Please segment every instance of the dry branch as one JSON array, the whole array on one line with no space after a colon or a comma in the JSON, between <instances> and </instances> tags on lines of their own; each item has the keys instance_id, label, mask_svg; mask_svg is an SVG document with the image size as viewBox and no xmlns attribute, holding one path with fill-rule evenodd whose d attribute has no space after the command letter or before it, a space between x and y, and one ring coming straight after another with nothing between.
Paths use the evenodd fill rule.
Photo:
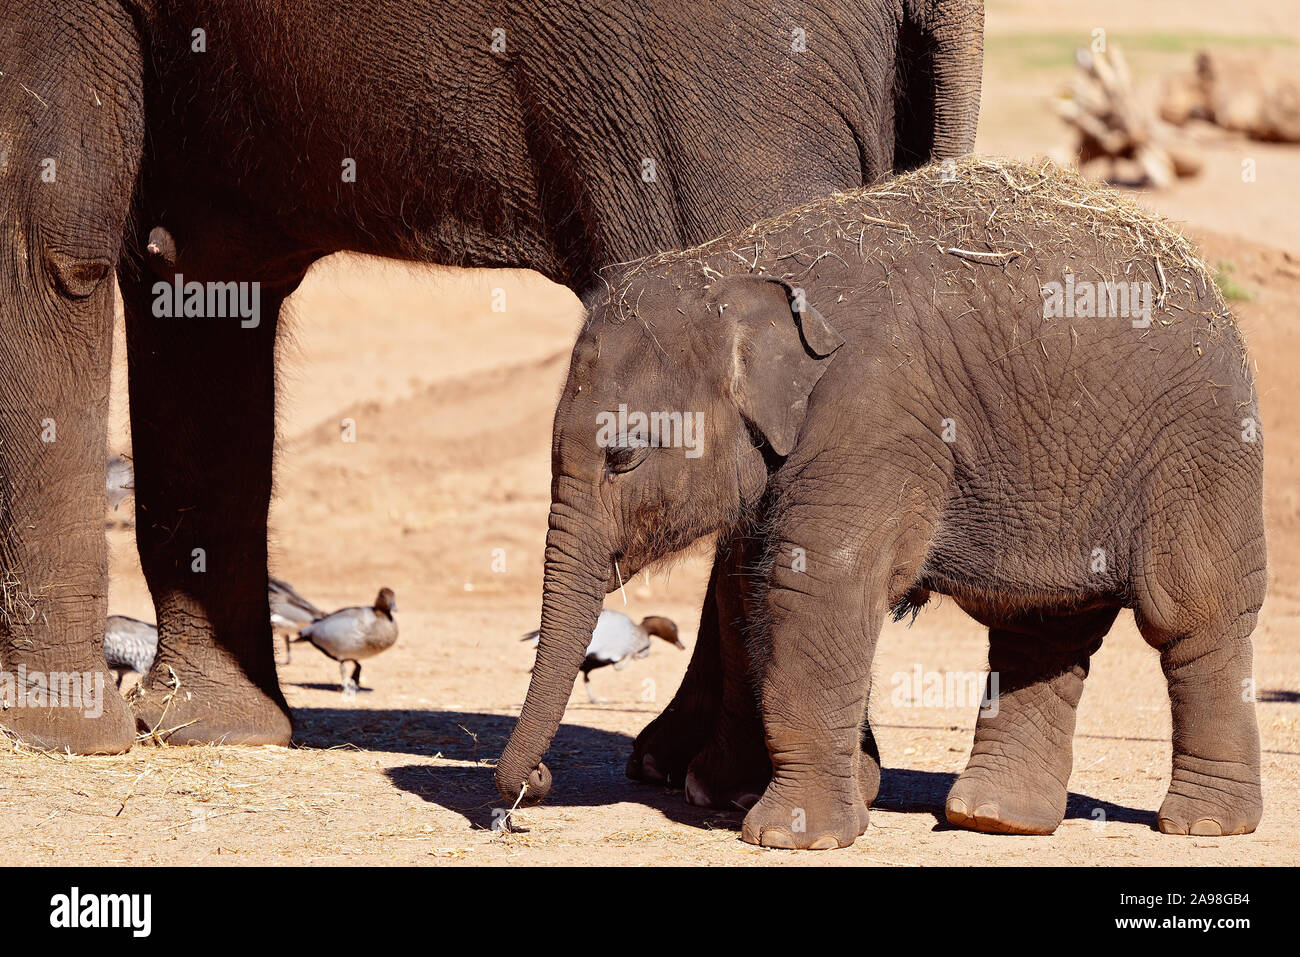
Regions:
<instances>
[{"instance_id":1,"label":"dry branch","mask_svg":"<svg viewBox=\"0 0 1300 957\"><path fill-rule=\"evenodd\" d=\"M1108 181L1165 187L1179 177L1193 175L1201 169L1201 159L1189 145L1178 141L1176 133L1147 109L1134 90L1131 72L1119 46L1112 43L1106 52L1078 51L1076 57L1078 71L1072 80L1069 97L1058 101L1057 110L1062 119L1079 133L1079 166L1100 159L1109 161Z\"/></svg>"},{"instance_id":2,"label":"dry branch","mask_svg":"<svg viewBox=\"0 0 1300 957\"><path fill-rule=\"evenodd\" d=\"M1160 101L1160 115L1167 122L1181 126L1194 119L1204 120L1260 141L1300 142L1300 58L1292 55L1284 57L1271 50L1242 53L1202 50L1196 54L1194 72L1171 76L1165 82Z\"/></svg>"}]
</instances>

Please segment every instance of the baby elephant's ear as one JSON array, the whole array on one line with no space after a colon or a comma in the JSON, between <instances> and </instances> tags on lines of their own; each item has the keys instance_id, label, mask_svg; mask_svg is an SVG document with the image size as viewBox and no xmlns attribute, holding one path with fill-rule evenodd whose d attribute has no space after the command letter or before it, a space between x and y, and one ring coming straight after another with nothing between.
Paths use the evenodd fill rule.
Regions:
<instances>
[{"instance_id":1,"label":"baby elephant's ear","mask_svg":"<svg viewBox=\"0 0 1300 957\"><path fill-rule=\"evenodd\" d=\"M713 297L718 303L733 338L732 392L745 419L758 429L778 456L790 454L806 413L808 397L830 363L829 358L844 342L843 338L818 311L808 304L803 291L776 280L750 274L723 279L713 288Z\"/></svg>"}]
</instances>

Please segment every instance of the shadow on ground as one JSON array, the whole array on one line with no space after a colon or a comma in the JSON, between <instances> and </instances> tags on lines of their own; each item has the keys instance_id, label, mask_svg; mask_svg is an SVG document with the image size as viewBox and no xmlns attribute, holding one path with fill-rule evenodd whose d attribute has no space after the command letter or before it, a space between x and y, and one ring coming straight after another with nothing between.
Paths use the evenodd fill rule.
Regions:
<instances>
[{"instance_id":1,"label":"shadow on ground","mask_svg":"<svg viewBox=\"0 0 1300 957\"><path fill-rule=\"evenodd\" d=\"M888 811L906 813L929 813L936 819L936 830L959 830L947 822L944 812L946 796L958 776L953 773L884 768L882 774L880 794L872 807ZM1074 792L1069 792L1065 819L1086 819L1107 822L1146 824L1155 830L1156 816L1154 811L1132 808L1096 799Z\"/></svg>"},{"instance_id":2,"label":"shadow on ground","mask_svg":"<svg viewBox=\"0 0 1300 957\"><path fill-rule=\"evenodd\" d=\"M402 765L384 771L395 787L462 816L471 828L489 829L504 804L495 787L492 768L514 727L515 716L473 712L370 709L295 708L295 744L317 748L353 747L371 751L441 757L466 764ZM669 821L703 828L739 830L744 812L691 807L680 790L642 784L627 779L622 768L634 740L631 735L568 724L562 726L546 758L555 780L546 804L558 807L587 807L633 802L659 810ZM953 773L885 768L876 808L886 811L932 815L936 830L950 830L943 811L946 795L956 777ZM1071 792L1065 818L1155 825L1155 812L1109 803Z\"/></svg>"},{"instance_id":3,"label":"shadow on ground","mask_svg":"<svg viewBox=\"0 0 1300 957\"><path fill-rule=\"evenodd\" d=\"M1291 690L1281 689L1267 689L1260 692L1258 696L1258 701L1272 703L1300 703L1300 692Z\"/></svg>"},{"instance_id":4,"label":"shadow on ground","mask_svg":"<svg viewBox=\"0 0 1300 957\"><path fill-rule=\"evenodd\" d=\"M742 814L687 806L682 791L640 784L625 777L624 764L633 744L632 735L565 723L545 756L555 781L545 803L553 807L583 807L611 805L630 801L657 809L670 820L695 826L739 828ZM515 722L514 716L424 712L436 734L431 739L444 758L484 762L480 765L408 765L391 768L385 772L396 787L464 817L472 828L489 829L506 805L496 790L492 766L504 747ZM405 749L409 753L432 754L433 750ZM477 741L459 729L473 729Z\"/></svg>"},{"instance_id":5,"label":"shadow on ground","mask_svg":"<svg viewBox=\"0 0 1300 957\"><path fill-rule=\"evenodd\" d=\"M293 740L299 746L324 749L352 746L359 749L427 757L439 754L452 760L475 761L497 758L503 748L516 719L513 715L455 711L350 707L346 708L292 708L295 730ZM626 736L584 727L565 726L557 738L557 749L569 734L580 735L576 745L596 753L624 746L632 740Z\"/></svg>"}]
</instances>

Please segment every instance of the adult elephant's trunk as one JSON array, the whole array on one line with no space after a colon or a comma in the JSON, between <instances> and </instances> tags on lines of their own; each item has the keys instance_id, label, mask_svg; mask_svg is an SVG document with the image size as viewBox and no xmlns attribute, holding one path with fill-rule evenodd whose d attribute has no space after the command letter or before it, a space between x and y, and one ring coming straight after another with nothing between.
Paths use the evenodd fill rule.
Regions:
<instances>
[{"instance_id":1,"label":"adult elephant's trunk","mask_svg":"<svg viewBox=\"0 0 1300 957\"><path fill-rule=\"evenodd\" d=\"M589 529L576 529L572 510L552 505L547 541L541 626L536 662L521 714L496 768L495 779L500 795L513 804L524 789L522 804L532 804L544 799L551 786L551 774L541 760L555 736L604 601L610 561L609 550L594 543Z\"/></svg>"},{"instance_id":2,"label":"adult elephant's trunk","mask_svg":"<svg viewBox=\"0 0 1300 957\"><path fill-rule=\"evenodd\" d=\"M941 160L965 155L973 151L980 103L983 56L984 0L929 0L923 27L931 38L933 51L934 119L932 158Z\"/></svg>"}]
</instances>

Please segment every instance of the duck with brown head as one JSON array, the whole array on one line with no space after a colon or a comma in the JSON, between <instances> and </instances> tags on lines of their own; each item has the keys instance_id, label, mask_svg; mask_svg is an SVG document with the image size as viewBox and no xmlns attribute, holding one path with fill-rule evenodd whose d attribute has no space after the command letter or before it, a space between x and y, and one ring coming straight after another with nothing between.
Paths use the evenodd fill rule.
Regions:
<instances>
[{"instance_id":1,"label":"duck with brown head","mask_svg":"<svg viewBox=\"0 0 1300 957\"><path fill-rule=\"evenodd\" d=\"M632 659L647 657L651 647L650 636L659 638L684 650L686 646L680 639L676 624L670 619L660 616L647 616L638 624L622 612L606 609L600 613L580 669L589 700L594 704L599 702L591 691L589 675L591 671L610 665L621 671ZM523 639L537 646L541 630L536 630L526 634Z\"/></svg>"},{"instance_id":2,"label":"duck with brown head","mask_svg":"<svg viewBox=\"0 0 1300 957\"><path fill-rule=\"evenodd\" d=\"M322 618L303 628L297 640L307 640L329 657L339 661L342 691L358 690L361 670L361 660L374 656L388 649L397 641L398 629L393 614L396 610L395 593L389 588L385 587L380 589L373 605L344 608ZM350 675L346 672L349 661L354 666Z\"/></svg>"}]
</instances>

